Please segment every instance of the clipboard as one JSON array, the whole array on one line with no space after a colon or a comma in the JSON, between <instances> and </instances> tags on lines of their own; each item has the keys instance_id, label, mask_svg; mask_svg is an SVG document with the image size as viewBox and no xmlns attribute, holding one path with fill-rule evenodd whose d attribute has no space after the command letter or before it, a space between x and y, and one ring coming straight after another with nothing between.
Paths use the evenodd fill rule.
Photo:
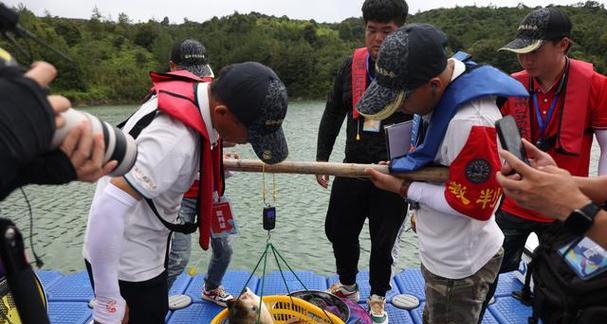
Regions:
<instances>
[{"instance_id":1,"label":"clipboard","mask_svg":"<svg viewBox=\"0 0 607 324\"><path fill-rule=\"evenodd\" d=\"M408 120L403 122L385 126L384 128L385 134L386 146L388 157L390 160L404 156L409 152L411 144L411 137L412 121Z\"/></svg>"}]
</instances>

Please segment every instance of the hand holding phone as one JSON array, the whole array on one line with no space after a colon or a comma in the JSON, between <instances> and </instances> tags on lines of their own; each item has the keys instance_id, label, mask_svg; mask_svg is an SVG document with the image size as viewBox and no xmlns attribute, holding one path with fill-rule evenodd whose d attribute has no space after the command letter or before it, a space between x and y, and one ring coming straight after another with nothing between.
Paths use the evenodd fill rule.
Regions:
<instances>
[{"instance_id":1,"label":"hand holding phone","mask_svg":"<svg viewBox=\"0 0 607 324\"><path fill-rule=\"evenodd\" d=\"M520 135L519 129L513 117L511 116L507 116L497 121L496 121L495 125L500 142L503 149L508 151L524 162L529 165L529 161L527 158L527 154Z\"/></svg>"}]
</instances>

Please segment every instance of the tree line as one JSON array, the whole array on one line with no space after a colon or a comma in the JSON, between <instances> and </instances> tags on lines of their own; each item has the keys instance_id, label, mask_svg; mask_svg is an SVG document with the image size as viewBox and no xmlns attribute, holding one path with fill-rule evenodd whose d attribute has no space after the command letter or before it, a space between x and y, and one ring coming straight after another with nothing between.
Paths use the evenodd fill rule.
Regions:
<instances>
[{"instance_id":1,"label":"tree line","mask_svg":"<svg viewBox=\"0 0 607 324\"><path fill-rule=\"evenodd\" d=\"M39 18L26 8L20 6L21 25L54 47L70 56L74 62L65 61L47 49L32 42L20 43L26 54L22 54L4 39L0 40L0 46L12 52L22 64L27 65L31 59L49 61L57 66L59 75L51 90L55 93L62 94L79 104L138 103L150 87L148 71L166 71L173 42L187 38L199 39L207 48L210 64L216 72L230 63L254 60L272 67L286 84L291 99L323 99L332 87L333 79L340 62L356 48L364 45L364 26L362 18L350 18L338 23L319 23L313 20L294 20L285 16L277 17L254 12L246 14L235 12L231 15L202 22L196 22L185 19L180 23L170 22L168 18L135 23L123 12L115 20L101 15L96 8L89 19L70 19L53 16L49 13ZM520 69L514 54L496 50L514 38L519 21L533 9L520 4L513 8L479 7L472 6L432 10L409 16L408 22L424 22L439 26L449 37L449 51L465 50L478 62L491 64L507 72L513 72ZM560 7L572 20L574 45L569 56L594 63L596 71L607 73L607 10L604 5L593 0L571 6Z\"/></svg>"}]
</instances>

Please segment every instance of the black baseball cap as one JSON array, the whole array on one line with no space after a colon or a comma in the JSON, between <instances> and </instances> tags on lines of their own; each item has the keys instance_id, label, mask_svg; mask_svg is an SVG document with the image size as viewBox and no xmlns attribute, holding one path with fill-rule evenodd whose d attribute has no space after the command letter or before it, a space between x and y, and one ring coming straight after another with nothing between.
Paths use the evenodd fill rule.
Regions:
<instances>
[{"instance_id":1,"label":"black baseball cap","mask_svg":"<svg viewBox=\"0 0 607 324\"><path fill-rule=\"evenodd\" d=\"M286 87L273 70L262 64L255 62L246 62L229 65L223 68L218 76L211 85L211 92L221 100L236 117L239 121L246 126L248 133L248 140L251 144L257 156L265 163L272 164L282 162L288 155L288 149L286 140L281 126L287 112L288 101Z\"/></svg>"},{"instance_id":2,"label":"black baseball cap","mask_svg":"<svg viewBox=\"0 0 607 324\"><path fill-rule=\"evenodd\" d=\"M554 7L536 9L528 14L521 22L518 28L517 35L515 39L503 47L499 49L513 52L521 54L528 53L537 49L542 46L544 41L558 40L564 37L569 37L571 33L572 25L567 15L560 10Z\"/></svg>"},{"instance_id":3,"label":"black baseball cap","mask_svg":"<svg viewBox=\"0 0 607 324\"><path fill-rule=\"evenodd\" d=\"M357 108L362 115L370 118L382 120L393 114L402 104L406 97L407 93L424 84L441 73L447 67L447 57L445 48L447 44L447 38L445 34L434 26L427 24L410 24L402 27L386 37L380 48L375 68L375 79L369 86L358 104Z\"/></svg>"},{"instance_id":4,"label":"black baseball cap","mask_svg":"<svg viewBox=\"0 0 607 324\"><path fill-rule=\"evenodd\" d=\"M186 70L200 77L206 77L208 76L213 77L213 72L208 64L207 51L204 45L203 45L198 41L191 39L185 39L185 40L175 43L171 52L170 60L180 69Z\"/></svg>"}]
</instances>

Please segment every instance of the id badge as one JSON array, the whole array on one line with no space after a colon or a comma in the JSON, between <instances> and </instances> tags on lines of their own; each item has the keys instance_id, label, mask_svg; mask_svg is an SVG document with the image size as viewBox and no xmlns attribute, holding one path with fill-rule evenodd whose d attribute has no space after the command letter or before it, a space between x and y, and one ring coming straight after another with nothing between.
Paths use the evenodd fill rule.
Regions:
<instances>
[{"instance_id":1,"label":"id badge","mask_svg":"<svg viewBox=\"0 0 607 324\"><path fill-rule=\"evenodd\" d=\"M233 210L230 203L228 199L222 196L219 201L215 201L213 205L213 210L211 222L211 238L222 238L239 233L238 232L235 219L233 214Z\"/></svg>"},{"instance_id":2,"label":"id badge","mask_svg":"<svg viewBox=\"0 0 607 324\"><path fill-rule=\"evenodd\" d=\"M377 120L365 118L364 120L363 127L363 131L370 132L376 132L376 133L380 132L381 122L380 120Z\"/></svg>"},{"instance_id":3,"label":"id badge","mask_svg":"<svg viewBox=\"0 0 607 324\"><path fill-rule=\"evenodd\" d=\"M559 253L564 256L565 261L581 280L587 280L607 271L607 252L602 247L592 240L585 236L577 245L571 248L570 246L572 243L566 245L559 249Z\"/></svg>"}]
</instances>

